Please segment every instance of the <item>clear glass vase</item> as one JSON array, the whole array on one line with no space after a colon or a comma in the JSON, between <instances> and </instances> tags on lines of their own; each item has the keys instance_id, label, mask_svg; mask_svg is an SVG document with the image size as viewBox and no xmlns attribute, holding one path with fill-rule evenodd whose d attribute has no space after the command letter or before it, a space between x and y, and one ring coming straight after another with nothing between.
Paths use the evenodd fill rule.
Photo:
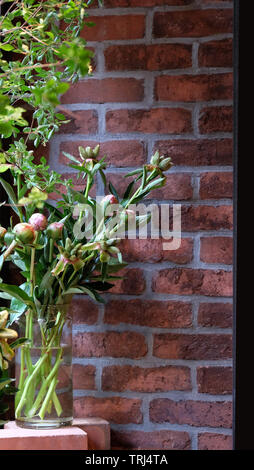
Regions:
<instances>
[{"instance_id":1,"label":"clear glass vase","mask_svg":"<svg viewBox=\"0 0 254 470\"><path fill-rule=\"evenodd\" d=\"M27 428L48 429L71 425L73 417L72 372L72 319L69 313L69 305L40 306L39 315L31 311L26 312L25 319L20 327L20 335L28 338L29 342L20 347L16 353L16 386L18 390L15 397L15 418L18 426Z\"/></svg>"}]
</instances>

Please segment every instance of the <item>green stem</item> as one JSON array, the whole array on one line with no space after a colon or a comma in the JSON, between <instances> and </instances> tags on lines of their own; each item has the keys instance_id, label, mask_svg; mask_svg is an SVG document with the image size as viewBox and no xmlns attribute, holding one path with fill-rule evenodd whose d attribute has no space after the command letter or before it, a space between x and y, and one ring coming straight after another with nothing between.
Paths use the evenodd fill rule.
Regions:
<instances>
[{"instance_id":1,"label":"green stem","mask_svg":"<svg viewBox=\"0 0 254 470\"><path fill-rule=\"evenodd\" d=\"M42 406L39 413L39 417L42 419L44 419L45 414L49 403L50 402L52 393L55 391L55 388L57 384L57 377L55 376L51 382L47 393Z\"/></svg>"},{"instance_id":2,"label":"green stem","mask_svg":"<svg viewBox=\"0 0 254 470\"><path fill-rule=\"evenodd\" d=\"M55 375L57 371L61 361L61 357L62 351L63 350L58 351L56 361L54 366L41 387L33 406L30 410L28 414L29 417L33 417L41 403L42 400L44 396L48 386Z\"/></svg>"}]
</instances>

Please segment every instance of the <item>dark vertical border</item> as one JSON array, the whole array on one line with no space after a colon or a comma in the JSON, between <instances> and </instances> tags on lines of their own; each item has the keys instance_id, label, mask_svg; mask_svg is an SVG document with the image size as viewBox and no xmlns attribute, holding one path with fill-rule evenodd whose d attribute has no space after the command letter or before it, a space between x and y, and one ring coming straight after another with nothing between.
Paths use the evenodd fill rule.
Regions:
<instances>
[{"instance_id":1,"label":"dark vertical border","mask_svg":"<svg viewBox=\"0 0 254 470\"><path fill-rule=\"evenodd\" d=\"M239 383L237 378L238 366L238 349L237 344L238 340L237 327L238 323L237 312L237 264L237 256L238 252L237 247L237 224L238 216L237 218L238 198L238 114L239 110L238 105L239 101L239 21L240 9L239 0L234 0L234 45L233 55L234 71L234 148L233 153L234 151L234 196L233 200L234 208L234 227L233 231L234 243L234 253L233 276L234 300L234 318L233 341L234 361L233 368L234 372L233 377L233 445L234 449L238 449L239 439L239 428L240 422L239 411L240 413L238 390Z\"/></svg>"},{"instance_id":2,"label":"dark vertical border","mask_svg":"<svg viewBox=\"0 0 254 470\"><path fill-rule=\"evenodd\" d=\"M234 450L254 450L254 431L253 427L254 419L254 311L253 304L254 280L252 263L253 253L253 222L254 218L253 203L254 174L252 169L253 155L253 146L254 126L251 114L253 107L253 70L252 45L253 17L250 11L250 4L240 0L235 0L234 41L234 181L235 185L234 190ZM246 56L246 67L244 62Z\"/></svg>"}]
</instances>

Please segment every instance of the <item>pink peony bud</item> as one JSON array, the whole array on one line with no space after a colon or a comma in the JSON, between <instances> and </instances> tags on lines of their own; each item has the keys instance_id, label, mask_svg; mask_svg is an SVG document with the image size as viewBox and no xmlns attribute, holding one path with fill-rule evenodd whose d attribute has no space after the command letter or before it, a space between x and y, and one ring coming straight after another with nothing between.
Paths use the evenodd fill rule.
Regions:
<instances>
[{"instance_id":1,"label":"pink peony bud","mask_svg":"<svg viewBox=\"0 0 254 470\"><path fill-rule=\"evenodd\" d=\"M54 222L50 224L47 229L47 233L48 237L53 239L56 240L61 238L62 237L62 233L64 226L64 224L60 222Z\"/></svg>"},{"instance_id":2,"label":"pink peony bud","mask_svg":"<svg viewBox=\"0 0 254 470\"><path fill-rule=\"evenodd\" d=\"M17 240L18 240L23 243L31 243L35 240L35 236L36 236L34 228L31 224L25 223L19 223L14 227L13 232L15 235Z\"/></svg>"},{"instance_id":3,"label":"pink peony bud","mask_svg":"<svg viewBox=\"0 0 254 470\"><path fill-rule=\"evenodd\" d=\"M7 233L7 231L4 227L0 226L0 240L4 238L5 234Z\"/></svg>"},{"instance_id":4,"label":"pink peony bud","mask_svg":"<svg viewBox=\"0 0 254 470\"><path fill-rule=\"evenodd\" d=\"M45 216L43 214L39 213L35 213L30 217L29 222L34 228L37 231L41 231L46 229L47 225L47 220Z\"/></svg>"},{"instance_id":5,"label":"pink peony bud","mask_svg":"<svg viewBox=\"0 0 254 470\"><path fill-rule=\"evenodd\" d=\"M109 202L111 204L118 204L119 202L115 196L111 194L108 194L110 195L106 195L102 200L102 204L103 203Z\"/></svg>"}]
</instances>

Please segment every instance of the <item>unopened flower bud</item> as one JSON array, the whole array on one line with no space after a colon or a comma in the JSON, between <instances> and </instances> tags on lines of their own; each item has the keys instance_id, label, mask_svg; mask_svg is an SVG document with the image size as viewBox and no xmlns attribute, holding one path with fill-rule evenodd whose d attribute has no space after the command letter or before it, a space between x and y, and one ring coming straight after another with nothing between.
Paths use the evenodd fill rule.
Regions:
<instances>
[{"instance_id":1,"label":"unopened flower bud","mask_svg":"<svg viewBox=\"0 0 254 470\"><path fill-rule=\"evenodd\" d=\"M54 240L60 239L62 237L62 233L64 226L65 225L61 222L54 222L50 224L47 229L47 235L48 237L53 239Z\"/></svg>"},{"instance_id":2,"label":"unopened flower bud","mask_svg":"<svg viewBox=\"0 0 254 470\"><path fill-rule=\"evenodd\" d=\"M17 240L23 243L32 243L35 239L35 232L34 228L31 224L25 223L19 223L14 227L13 232L14 233Z\"/></svg>"},{"instance_id":3,"label":"unopened flower bud","mask_svg":"<svg viewBox=\"0 0 254 470\"><path fill-rule=\"evenodd\" d=\"M5 235L7 232L7 231L4 227L0 226L0 241L1 241L3 240Z\"/></svg>"},{"instance_id":4,"label":"unopened flower bud","mask_svg":"<svg viewBox=\"0 0 254 470\"><path fill-rule=\"evenodd\" d=\"M159 164L159 168L164 171L169 170L172 166L173 164L170 157L163 159Z\"/></svg>"},{"instance_id":5,"label":"unopened flower bud","mask_svg":"<svg viewBox=\"0 0 254 470\"><path fill-rule=\"evenodd\" d=\"M30 217L29 222L34 228L37 231L41 231L46 229L47 225L47 219L43 214L39 213L35 213Z\"/></svg>"},{"instance_id":6,"label":"unopened flower bud","mask_svg":"<svg viewBox=\"0 0 254 470\"><path fill-rule=\"evenodd\" d=\"M99 153L100 147L99 143L93 150L93 153L94 157L97 157Z\"/></svg>"},{"instance_id":7,"label":"unopened flower bud","mask_svg":"<svg viewBox=\"0 0 254 470\"><path fill-rule=\"evenodd\" d=\"M102 251L100 255L100 261L103 263L107 263L109 260L110 259L110 255L106 252Z\"/></svg>"},{"instance_id":8,"label":"unopened flower bud","mask_svg":"<svg viewBox=\"0 0 254 470\"><path fill-rule=\"evenodd\" d=\"M156 151L154 155L152 155L150 162L153 165L158 165L159 163L160 158L159 153L159 151Z\"/></svg>"},{"instance_id":9,"label":"unopened flower bud","mask_svg":"<svg viewBox=\"0 0 254 470\"><path fill-rule=\"evenodd\" d=\"M89 158L93 157L93 151L91 147L88 146L85 148L86 156Z\"/></svg>"},{"instance_id":10,"label":"unopened flower bud","mask_svg":"<svg viewBox=\"0 0 254 470\"><path fill-rule=\"evenodd\" d=\"M102 199L102 203L105 203L109 202L109 204L118 204L119 202L115 196L111 194L110 194L108 195L107 195Z\"/></svg>"}]
</instances>

